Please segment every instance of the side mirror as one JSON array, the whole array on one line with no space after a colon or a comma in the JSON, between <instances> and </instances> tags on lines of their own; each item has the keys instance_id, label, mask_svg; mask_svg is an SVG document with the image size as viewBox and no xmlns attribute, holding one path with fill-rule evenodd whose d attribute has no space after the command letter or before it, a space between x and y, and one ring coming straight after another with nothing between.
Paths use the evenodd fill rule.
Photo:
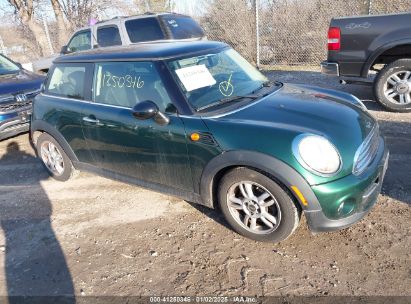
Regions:
<instances>
[{"instance_id":1,"label":"side mirror","mask_svg":"<svg viewBox=\"0 0 411 304\"><path fill-rule=\"evenodd\" d=\"M70 53L70 51L67 45L64 45L61 49L60 53L62 54L66 54Z\"/></svg>"},{"instance_id":2,"label":"side mirror","mask_svg":"<svg viewBox=\"0 0 411 304\"><path fill-rule=\"evenodd\" d=\"M155 122L161 125L166 125L169 123L169 119L165 114L160 111L158 107L154 102L148 100L146 101L142 101L137 104L132 108L132 112L133 116L140 120L145 120L153 118Z\"/></svg>"}]
</instances>

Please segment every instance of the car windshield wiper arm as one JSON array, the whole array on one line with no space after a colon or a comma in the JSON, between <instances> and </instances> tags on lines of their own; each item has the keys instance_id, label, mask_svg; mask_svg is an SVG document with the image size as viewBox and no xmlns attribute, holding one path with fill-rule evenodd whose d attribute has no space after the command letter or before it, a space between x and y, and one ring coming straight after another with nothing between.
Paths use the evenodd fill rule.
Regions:
<instances>
[{"instance_id":1,"label":"car windshield wiper arm","mask_svg":"<svg viewBox=\"0 0 411 304\"><path fill-rule=\"evenodd\" d=\"M262 83L262 87L272 87L270 86L277 85L275 86L281 85L281 83L275 80L269 80L267 81Z\"/></svg>"},{"instance_id":2,"label":"car windshield wiper arm","mask_svg":"<svg viewBox=\"0 0 411 304\"><path fill-rule=\"evenodd\" d=\"M234 96L221 99L217 101L204 106L200 107L195 110L200 111L201 111L215 106L225 104L234 101L246 98L253 99L255 99L261 97L260 95L237 95L239 96Z\"/></svg>"}]
</instances>

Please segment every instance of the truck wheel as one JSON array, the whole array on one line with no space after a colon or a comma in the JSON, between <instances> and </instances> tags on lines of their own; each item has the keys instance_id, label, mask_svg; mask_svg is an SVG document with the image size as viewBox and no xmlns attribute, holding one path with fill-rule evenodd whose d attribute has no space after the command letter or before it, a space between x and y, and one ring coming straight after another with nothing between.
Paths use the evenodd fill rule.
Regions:
<instances>
[{"instance_id":1,"label":"truck wheel","mask_svg":"<svg viewBox=\"0 0 411 304\"><path fill-rule=\"evenodd\" d=\"M400 59L389 64L382 69L377 76L375 82L374 89L377 101L381 103L383 106L392 111L403 112L407 112L411 111L411 59Z\"/></svg>"},{"instance_id":2,"label":"truck wheel","mask_svg":"<svg viewBox=\"0 0 411 304\"><path fill-rule=\"evenodd\" d=\"M226 219L235 231L244 236L257 241L265 241L278 242L284 240L292 234L297 227L299 223L301 213L294 203L292 199L281 186L268 177L258 172L243 167L239 167L230 171L222 178L218 191L220 207Z\"/></svg>"},{"instance_id":3,"label":"truck wheel","mask_svg":"<svg viewBox=\"0 0 411 304\"><path fill-rule=\"evenodd\" d=\"M70 179L76 172L73 166L71 161L67 155L58 143L53 137L46 133L43 133L38 137L36 146L37 150L37 154L41 159L43 164L51 176L57 180L62 181L66 181Z\"/></svg>"}]
</instances>

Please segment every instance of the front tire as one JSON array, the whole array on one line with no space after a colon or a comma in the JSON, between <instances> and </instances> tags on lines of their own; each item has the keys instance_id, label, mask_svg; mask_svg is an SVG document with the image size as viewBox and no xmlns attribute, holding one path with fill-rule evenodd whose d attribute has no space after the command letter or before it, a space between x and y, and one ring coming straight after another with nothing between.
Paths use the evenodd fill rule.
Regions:
<instances>
[{"instance_id":1,"label":"front tire","mask_svg":"<svg viewBox=\"0 0 411 304\"><path fill-rule=\"evenodd\" d=\"M38 157L41 159L43 164L51 176L55 179L61 181L67 181L74 175L76 171L73 166L71 161L67 155L59 144L53 137L46 133L42 133L38 138L36 143L37 153Z\"/></svg>"},{"instance_id":2,"label":"front tire","mask_svg":"<svg viewBox=\"0 0 411 304\"><path fill-rule=\"evenodd\" d=\"M218 189L219 201L221 209L227 221L236 232L248 238L259 241L263 241L278 242L284 240L292 234L298 226L301 213L288 193L278 184L268 177L258 172L243 167L239 167L228 172L222 179Z\"/></svg>"},{"instance_id":3,"label":"front tire","mask_svg":"<svg viewBox=\"0 0 411 304\"><path fill-rule=\"evenodd\" d=\"M411 59L399 59L385 66L379 73L376 78L374 86L374 92L378 102L389 110L399 112L407 112L411 111Z\"/></svg>"}]
</instances>

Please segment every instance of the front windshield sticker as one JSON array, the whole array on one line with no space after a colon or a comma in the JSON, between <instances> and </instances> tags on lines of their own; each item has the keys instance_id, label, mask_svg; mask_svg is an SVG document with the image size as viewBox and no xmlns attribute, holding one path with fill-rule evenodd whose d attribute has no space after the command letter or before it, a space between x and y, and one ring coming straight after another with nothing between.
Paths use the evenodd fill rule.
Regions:
<instances>
[{"instance_id":1,"label":"front windshield sticker","mask_svg":"<svg viewBox=\"0 0 411 304\"><path fill-rule=\"evenodd\" d=\"M188 92L204 87L209 86L216 84L216 81L207 68L204 64L200 65L196 65L179 69L175 71L177 75L187 91Z\"/></svg>"},{"instance_id":2,"label":"front windshield sticker","mask_svg":"<svg viewBox=\"0 0 411 304\"><path fill-rule=\"evenodd\" d=\"M227 97L231 96L233 94L234 88L232 84L231 83L232 74L231 73L228 79L228 80L220 82L219 85L219 89L221 94Z\"/></svg>"}]
</instances>

